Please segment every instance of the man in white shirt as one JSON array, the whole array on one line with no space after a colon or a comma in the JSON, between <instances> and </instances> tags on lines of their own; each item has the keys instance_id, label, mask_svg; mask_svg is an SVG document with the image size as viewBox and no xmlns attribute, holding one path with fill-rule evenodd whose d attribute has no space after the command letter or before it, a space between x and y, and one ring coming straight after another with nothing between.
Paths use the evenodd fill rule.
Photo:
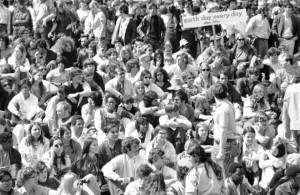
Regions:
<instances>
[{"instance_id":1,"label":"man in white shirt","mask_svg":"<svg viewBox=\"0 0 300 195\"><path fill-rule=\"evenodd\" d=\"M266 54L268 49L268 41L271 31L267 16L268 11L267 8L262 7L258 7L258 14L255 16L251 18L246 27L245 31L248 35L253 37L253 44L254 46L257 50L258 55L260 55L263 59Z\"/></svg>"},{"instance_id":2,"label":"man in white shirt","mask_svg":"<svg viewBox=\"0 0 300 195\"><path fill-rule=\"evenodd\" d=\"M140 165L144 164L148 164L147 159L143 156L139 154L140 143L138 139L132 137L128 137L123 140L122 144L122 148L123 154L120 155L114 158L104 166L103 166L102 170L105 177L114 184L110 190L111 194L118 195L123 194L128 183L133 181L137 179L138 177L137 173L137 169Z\"/></svg>"},{"instance_id":3,"label":"man in white shirt","mask_svg":"<svg viewBox=\"0 0 300 195\"><path fill-rule=\"evenodd\" d=\"M85 140L87 137L87 133L86 135L87 129L84 128L84 122L83 118L79 115L76 115L72 117L71 122L71 130L72 136L71 136L75 141L79 142L82 148Z\"/></svg>"}]
</instances>

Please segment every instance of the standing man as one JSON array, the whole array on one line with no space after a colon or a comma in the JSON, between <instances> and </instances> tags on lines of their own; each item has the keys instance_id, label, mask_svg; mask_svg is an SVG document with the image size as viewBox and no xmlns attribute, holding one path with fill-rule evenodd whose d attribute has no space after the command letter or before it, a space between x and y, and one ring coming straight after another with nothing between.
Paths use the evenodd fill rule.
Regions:
<instances>
[{"instance_id":1,"label":"standing man","mask_svg":"<svg viewBox=\"0 0 300 195\"><path fill-rule=\"evenodd\" d=\"M158 17L157 12L158 6L154 3L149 3L148 8L149 14L144 17L141 23L138 27L137 30L139 34L144 40L146 42L152 45L154 50L161 48L162 45L164 41L165 34L166 28L163 20L159 15Z\"/></svg>"},{"instance_id":2,"label":"standing man","mask_svg":"<svg viewBox=\"0 0 300 195\"><path fill-rule=\"evenodd\" d=\"M11 14L9 10L5 5L4 7L3 0L0 0L0 35L10 35L11 31L10 33L11 27Z\"/></svg>"},{"instance_id":3,"label":"standing man","mask_svg":"<svg viewBox=\"0 0 300 195\"><path fill-rule=\"evenodd\" d=\"M293 84L288 87L285 93L283 108L282 113L282 120L284 127L286 130L286 138L290 138L291 134L292 134L295 140L298 147L297 148L299 151L299 144L300 136L299 138L300 128L300 117L299 119L300 111L300 101L299 103L300 95L300 83L296 83L298 84Z\"/></svg>"},{"instance_id":4,"label":"standing man","mask_svg":"<svg viewBox=\"0 0 300 195\"><path fill-rule=\"evenodd\" d=\"M280 46L285 45L288 49L289 54L293 56L294 52L295 43L298 38L298 33L299 27L296 16L294 15L293 14L293 4L289 3L285 5L285 11L283 14L277 15L274 19L272 26L272 29L277 32L275 33L278 35L278 39Z\"/></svg>"},{"instance_id":5,"label":"standing man","mask_svg":"<svg viewBox=\"0 0 300 195\"><path fill-rule=\"evenodd\" d=\"M215 112L213 116L214 126L214 143L212 153L212 160L222 167L225 176L228 176L228 168L230 164L234 161L234 157L238 155L237 148L233 146L237 146L237 141L235 137L236 132L235 113L235 109L233 105L227 98L227 92L228 92L227 88L224 84L220 83L215 83L213 90L213 95L215 99L216 105Z\"/></svg>"},{"instance_id":6,"label":"standing man","mask_svg":"<svg viewBox=\"0 0 300 195\"><path fill-rule=\"evenodd\" d=\"M267 8L262 7L258 7L258 14L255 16L251 18L246 27L245 31L248 35L253 37L253 41L252 42L253 46L257 49L257 54L261 56L263 59L266 54L268 49L268 41L271 31L269 22L267 16L268 12Z\"/></svg>"}]
</instances>

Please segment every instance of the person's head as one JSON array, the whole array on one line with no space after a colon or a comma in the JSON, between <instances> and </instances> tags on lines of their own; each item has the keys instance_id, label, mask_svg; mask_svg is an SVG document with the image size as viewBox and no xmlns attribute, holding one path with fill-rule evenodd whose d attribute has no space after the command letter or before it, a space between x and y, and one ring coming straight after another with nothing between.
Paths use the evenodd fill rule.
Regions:
<instances>
[{"instance_id":1,"label":"person's head","mask_svg":"<svg viewBox=\"0 0 300 195\"><path fill-rule=\"evenodd\" d=\"M183 77L184 82L189 86L192 86L197 75L195 73L191 71L188 71L184 73L182 77Z\"/></svg>"},{"instance_id":2,"label":"person's head","mask_svg":"<svg viewBox=\"0 0 300 195\"><path fill-rule=\"evenodd\" d=\"M136 120L135 125L135 129L142 134L146 134L147 133L149 129L149 125L150 125L147 118L143 117L138 117Z\"/></svg>"},{"instance_id":3,"label":"person's head","mask_svg":"<svg viewBox=\"0 0 300 195\"><path fill-rule=\"evenodd\" d=\"M54 151L56 156L61 156L64 151L62 138L58 136L53 136L50 140L50 146Z\"/></svg>"},{"instance_id":4,"label":"person's head","mask_svg":"<svg viewBox=\"0 0 300 195\"><path fill-rule=\"evenodd\" d=\"M94 76L95 72L90 69L84 69L82 73L83 73L84 81L86 81L88 83L92 83L93 81Z\"/></svg>"},{"instance_id":5,"label":"person's head","mask_svg":"<svg viewBox=\"0 0 300 195\"><path fill-rule=\"evenodd\" d=\"M5 151L11 151L11 150L13 146L13 136L12 132L2 132L0 135L0 144Z\"/></svg>"},{"instance_id":6,"label":"person's head","mask_svg":"<svg viewBox=\"0 0 300 195\"><path fill-rule=\"evenodd\" d=\"M184 90L180 89L176 91L173 99L175 101L173 102L179 105L188 103L188 96L186 92Z\"/></svg>"},{"instance_id":7,"label":"person's head","mask_svg":"<svg viewBox=\"0 0 300 195\"><path fill-rule=\"evenodd\" d=\"M159 148L154 148L149 152L148 161L149 163L154 165L157 169L160 169L165 166L165 153L163 149Z\"/></svg>"},{"instance_id":8,"label":"person's head","mask_svg":"<svg viewBox=\"0 0 300 195\"><path fill-rule=\"evenodd\" d=\"M260 100L264 97L266 92L265 91L264 86L262 84L258 84L254 86L252 95L258 100Z\"/></svg>"},{"instance_id":9,"label":"person's head","mask_svg":"<svg viewBox=\"0 0 300 195\"><path fill-rule=\"evenodd\" d=\"M278 59L279 54L280 56L280 51L276 48L274 47L272 47L268 49L267 53L267 57L272 61L277 61Z\"/></svg>"},{"instance_id":10,"label":"person's head","mask_svg":"<svg viewBox=\"0 0 300 195\"><path fill-rule=\"evenodd\" d=\"M149 91L145 93L143 99L143 100L145 107L148 107L159 106L158 96L156 92L152 91Z\"/></svg>"},{"instance_id":11,"label":"person's head","mask_svg":"<svg viewBox=\"0 0 300 195\"><path fill-rule=\"evenodd\" d=\"M100 6L98 2L96 1L91 1L89 5L89 7L93 14L94 13L95 14L100 11Z\"/></svg>"},{"instance_id":12,"label":"person's head","mask_svg":"<svg viewBox=\"0 0 300 195\"><path fill-rule=\"evenodd\" d=\"M138 95L144 95L145 91L145 87L143 83L141 81L137 81L134 85L134 93Z\"/></svg>"},{"instance_id":13,"label":"person's head","mask_svg":"<svg viewBox=\"0 0 300 195\"><path fill-rule=\"evenodd\" d=\"M188 52L190 48L190 43L185 39L181 39L179 43L180 51L183 52Z\"/></svg>"},{"instance_id":14,"label":"person's head","mask_svg":"<svg viewBox=\"0 0 300 195\"><path fill-rule=\"evenodd\" d=\"M228 72L223 70L222 69L218 75L219 82L227 86L229 78Z\"/></svg>"},{"instance_id":15,"label":"person's head","mask_svg":"<svg viewBox=\"0 0 300 195\"><path fill-rule=\"evenodd\" d=\"M281 64L284 68L288 70L292 70L294 67L293 68L294 63L294 59L292 55L287 54L285 55L281 58Z\"/></svg>"},{"instance_id":16,"label":"person's head","mask_svg":"<svg viewBox=\"0 0 300 195\"><path fill-rule=\"evenodd\" d=\"M141 65L141 66L146 67L144 66L150 65L151 61L151 55L149 54L144 54L139 57L139 61Z\"/></svg>"},{"instance_id":17,"label":"person's head","mask_svg":"<svg viewBox=\"0 0 300 195\"><path fill-rule=\"evenodd\" d=\"M84 142L82 152L82 154L90 154L88 153L94 154L98 153L98 140L96 138L92 137L88 137Z\"/></svg>"},{"instance_id":18,"label":"person's head","mask_svg":"<svg viewBox=\"0 0 300 195\"><path fill-rule=\"evenodd\" d=\"M115 48L111 48L107 50L106 55L108 59L113 60L117 60L118 56L118 53L116 49Z\"/></svg>"},{"instance_id":19,"label":"person's head","mask_svg":"<svg viewBox=\"0 0 300 195\"><path fill-rule=\"evenodd\" d=\"M166 191L166 187L163 174L161 172L157 172L155 171L151 173L150 176L151 179L148 185L148 190L152 192L155 191L157 195L158 194L161 194L161 192L165 192Z\"/></svg>"},{"instance_id":20,"label":"person's head","mask_svg":"<svg viewBox=\"0 0 300 195\"><path fill-rule=\"evenodd\" d=\"M133 108L134 100L131 96L125 96L123 99L123 105L126 110L129 111Z\"/></svg>"},{"instance_id":21,"label":"person's head","mask_svg":"<svg viewBox=\"0 0 300 195\"><path fill-rule=\"evenodd\" d=\"M197 124L196 129L196 139L207 138L209 137L209 127L206 123L202 122L201 122Z\"/></svg>"},{"instance_id":22,"label":"person's head","mask_svg":"<svg viewBox=\"0 0 300 195\"><path fill-rule=\"evenodd\" d=\"M217 99L225 99L227 96L228 90L226 86L227 85L225 85L221 83L218 83L214 84L213 88L212 92L213 90L213 96Z\"/></svg>"},{"instance_id":23,"label":"person's head","mask_svg":"<svg viewBox=\"0 0 300 195\"><path fill-rule=\"evenodd\" d=\"M241 47L245 45L245 38L243 34L242 33L238 33L236 36L236 40L238 48L239 47Z\"/></svg>"},{"instance_id":24,"label":"person's head","mask_svg":"<svg viewBox=\"0 0 300 195\"><path fill-rule=\"evenodd\" d=\"M120 126L117 124L110 124L106 125L103 129L103 131L106 135L109 140L116 141L119 139L119 134Z\"/></svg>"},{"instance_id":25,"label":"person's head","mask_svg":"<svg viewBox=\"0 0 300 195\"><path fill-rule=\"evenodd\" d=\"M87 58L83 63L83 67L84 69L88 69L94 72L96 71L97 63L91 58Z\"/></svg>"},{"instance_id":26,"label":"person's head","mask_svg":"<svg viewBox=\"0 0 300 195\"><path fill-rule=\"evenodd\" d=\"M118 107L120 102L118 98L115 95L111 94L107 94L105 97L105 106L108 111L115 111Z\"/></svg>"},{"instance_id":27,"label":"person's head","mask_svg":"<svg viewBox=\"0 0 300 195\"><path fill-rule=\"evenodd\" d=\"M98 43L94 41L90 43L89 42L88 48L87 52L88 51L89 58L90 58L94 57L97 53L97 45ZM97 67L97 64L96 65Z\"/></svg>"},{"instance_id":28,"label":"person's head","mask_svg":"<svg viewBox=\"0 0 300 195\"><path fill-rule=\"evenodd\" d=\"M116 68L117 78L119 82L124 82L125 78L125 73L126 71L121 67L117 66Z\"/></svg>"},{"instance_id":29,"label":"person's head","mask_svg":"<svg viewBox=\"0 0 300 195\"><path fill-rule=\"evenodd\" d=\"M186 52L182 51L180 51L180 53L179 51L177 55L176 58L177 56L177 61L178 65L187 65L188 63L188 56Z\"/></svg>"},{"instance_id":30,"label":"person's head","mask_svg":"<svg viewBox=\"0 0 300 195\"><path fill-rule=\"evenodd\" d=\"M229 178L230 176L232 180L237 186L241 184L243 180L245 173L245 171L243 165L240 163L234 162L229 165L228 170Z\"/></svg>"},{"instance_id":31,"label":"person's head","mask_svg":"<svg viewBox=\"0 0 300 195\"><path fill-rule=\"evenodd\" d=\"M72 136L71 130L69 126L67 125L62 125L59 129L59 133L61 138L67 141L70 141Z\"/></svg>"},{"instance_id":32,"label":"person's head","mask_svg":"<svg viewBox=\"0 0 300 195\"><path fill-rule=\"evenodd\" d=\"M126 64L126 68L128 73L132 73L134 74L138 73L139 69L140 71L139 61L136 59L132 59L128 60Z\"/></svg>"},{"instance_id":33,"label":"person's head","mask_svg":"<svg viewBox=\"0 0 300 195\"><path fill-rule=\"evenodd\" d=\"M208 158L203 148L198 144L195 145L188 150L187 153L188 155L192 156L193 160L192 160L194 165L202 163L206 163L208 160Z\"/></svg>"},{"instance_id":34,"label":"person's head","mask_svg":"<svg viewBox=\"0 0 300 195\"><path fill-rule=\"evenodd\" d=\"M62 56L57 56L56 63L58 70L62 71L61 72L65 70L65 67L68 63L68 61L66 57Z\"/></svg>"},{"instance_id":35,"label":"person's head","mask_svg":"<svg viewBox=\"0 0 300 195\"><path fill-rule=\"evenodd\" d=\"M12 189L12 182L13 180L11 175L9 171L1 169L0 172L0 194L5 193L7 193L11 191Z\"/></svg>"},{"instance_id":36,"label":"person's head","mask_svg":"<svg viewBox=\"0 0 300 195\"><path fill-rule=\"evenodd\" d=\"M120 51L120 55L121 59L125 61L125 62L132 58L132 53L130 47L126 46L123 46Z\"/></svg>"},{"instance_id":37,"label":"person's head","mask_svg":"<svg viewBox=\"0 0 300 195\"><path fill-rule=\"evenodd\" d=\"M28 140L37 140L41 142L44 140L42 129L40 124L35 122L33 122L33 124L32 122L28 128L28 132L29 132L28 138L31 138Z\"/></svg>"},{"instance_id":38,"label":"person's head","mask_svg":"<svg viewBox=\"0 0 300 195\"><path fill-rule=\"evenodd\" d=\"M83 130L84 128L84 121L81 115L74 115L73 117L72 115L71 123L71 127L72 131L77 132L77 133L81 132L80 134L81 134Z\"/></svg>"},{"instance_id":39,"label":"person's head","mask_svg":"<svg viewBox=\"0 0 300 195\"><path fill-rule=\"evenodd\" d=\"M209 75L211 70L209 64L204 62L201 64L201 68L200 71L203 76L208 76Z\"/></svg>"},{"instance_id":40,"label":"person's head","mask_svg":"<svg viewBox=\"0 0 300 195\"><path fill-rule=\"evenodd\" d=\"M260 70L256 67L250 66L252 67L247 68L246 71L246 76L249 80L256 81L257 81L260 73Z\"/></svg>"},{"instance_id":41,"label":"person's head","mask_svg":"<svg viewBox=\"0 0 300 195\"><path fill-rule=\"evenodd\" d=\"M250 146L254 143L255 137L255 131L253 127L247 126L249 127L244 128L243 134L243 138L244 142L246 145L246 146Z\"/></svg>"},{"instance_id":42,"label":"person's head","mask_svg":"<svg viewBox=\"0 0 300 195\"><path fill-rule=\"evenodd\" d=\"M26 185L27 187L32 189L33 187L37 185L38 179L36 171L33 167L28 166L23 168L18 172L17 181L17 185L21 187L22 186Z\"/></svg>"},{"instance_id":43,"label":"person's head","mask_svg":"<svg viewBox=\"0 0 300 195\"><path fill-rule=\"evenodd\" d=\"M124 14L124 15L128 15L129 11L129 10L128 6L124 3L119 6L119 11L121 15Z\"/></svg>"},{"instance_id":44,"label":"person's head","mask_svg":"<svg viewBox=\"0 0 300 195\"><path fill-rule=\"evenodd\" d=\"M209 43L210 47L218 49L218 48L221 44L221 37L219 36L212 36L210 39L210 45ZM216 39L216 46L214 40Z\"/></svg>"},{"instance_id":45,"label":"person's head","mask_svg":"<svg viewBox=\"0 0 300 195\"><path fill-rule=\"evenodd\" d=\"M283 157L286 153L286 149L284 144L282 143L277 143L275 144L271 147L270 152L274 157L279 158Z\"/></svg>"},{"instance_id":46,"label":"person's head","mask_svg":"<svg viewBox=\"0 0 300 195\"><path fill-rule=\"evenodd\" d=\"M141 164L137 169L136 173L139 178L140 178L141 182L141 187L143 190L147 186L151 179L150 175L153 171L153 169L147 164Z\"/></svg>"},{"instance_id":47,"label":"person's head","mask_svg":"<svg viewBox=\"0 0 300 195\"><path fill-rule=\"evenodd\" d=\"M166 141L167 136L167 132L166 128L160 125L158 125L154 130L154 135L157 140L157 141L164 142Z\"/></svg>"},{"instance_id":48,"label":"person's head","mask_svg":"<svg viewBox=\"0 0 300 195\"><path fill-rule=\"evenodd\" d=\"M69 95L70 91L68 86L64 85L62 85L58 87L57 96L59 101L61 101L65 100L65 98Z\"/></svg>"},{"instance_id":49,"label":"person's head","mask_svg":"<svg viewBox=\"0 0 300 195\"><path fill-rule=\"evenodd\" d=\"M63 119L68 118L70 116L71 110L71 105L68 103L64 101L63 102L59 102L56 107L56 111L58 116L58 118Z\"/></svg>"},{"instance_id":50,"label":"person's head","mask_svg":"<svg viewBox=\"0 0 300 195\"><path fill-rule=\"evenodd\" d=\"M36 46L39 52L43 54L45 54L44 51L45 53L47 49L47 45L46 40L42 39L38 39L36 43Z\"/></svg>"},{"instance_id":51,"label":"person's head","mask_svg":"<svg viewBox=\"0 0 300 195\"><path fill-rule=\"evenodd\" d=\"M299 189L300 187L300 165L293 165L289 167L286 170L286 175L288 176L290 184L292 185L290 186L296 189Z\"/></svg>"},{"instance_id":52,"label":"person's head","mask_svg":"<svg viewBox=\"0 0 300 195\"><path fill-rule=\"evenodd\" d=\"M26 96L30 94L30 90L32 85L29 79L25 79L21 80L19 86L20 86L21 94L22 92L24 96Z\"/></svg>"},{"instance_id":53,"label":"person's head","mask_svg":"<svg viewBox=\"0 0 300 195\"><path fill-rule=\"evenodd\" d=\"M278 48L278 49L281 53L281 54L285 55L288 54L288 49L287 45L280 45Z\"/></svg>"},{"instance_id":54,"label":"person's head","mask_svg":"<svg viewBox=\"0 0 300 195\"><path fill-rule=\"evenodd\" d=\"M162 50L161 49L157 49L154 53L154 57L153 62L154 60L154 65L157 67L163 67L164 65L164 54Z\"/></svg>"},{"instance_id":55,"label":"person's head","mask_svg":"<svg viewBox=\"0 0 300 195\"><path fill-rule=\"evenodd\" d=\"M154 82L164 82L164 83L168 82L169 77L168 74L165 69L161 68L160 66L159 68L157 68L154 72L153 78L154 76Z\"/></svg>"},{"instance_id":56,"label":"person's head","mask_svg":"<svg viewBox=\"0 0 300 195\"><path fill-rule=\"evenodd\" d=\"M140 145L140 141L136 138L130 136L123 139L122 144L122 152L129 155L134 156L138 155L139 153Z\"/></svg>"},{"instance_id":57,"label":"person's head","mask_svg":"<svg viewBox=\"0 0 300 195\"><path fill-rule=\"evenodd\" d=\"M150 15L152 16L157 15L157 11L158 7L155 3L150 3L147 8L149 12Z\"/></svg>"},{"instance_id":58,"label":"person's head","mask_svg":"<svg viewBox=\"0 0 300 195\"><path fill-rule=\"evenodd\" d=\"M47 166L43 161L39 161L34 165L34 169L36 170L38 178L38 182L39 182L43 183L47 181L49 177L49 171Z\"/></svg>"},{"instance_id":59,"label":"person's head","mask_svg":"<svg viewBox=\"0 0 300 195\"><path fill-rule=\"evenodd\" d=\"M78 68L72 68L69 73L71 81L73 82L77 82L81 83L82 81L82 70Z\"/></svg>"},{"instance_id":60,"label":"person's head","mask_svg":"<svg viewBox=\"0 0 300 195\"><path fill-rule=\"evenodd\" d=\"M11 92L11 86L12 88L11 83L11 81L7 79L1 79L0 81L0 85L1 85L0 89L5 90L7 92Z\"/></svg>"},{"instance_id":61,"label":"person's head","mask_svg":"<svg viewBox=\"0 0 300 195\"><path fill-rule=\"evenodd\" d=\"M79 178L76 174L72 172L69 172L65 174L61 180L61 185L60 185L63 190L66 194L76 194L77 183L76 182Z\"/></svg>"},{"instance_id":62,"label":"person's head","mask_svg":"<svg viewBox=\"0 0 300 195\"><path fill-rule=\"evenodd\" d=\"M103 100L101 93L98 91L93 91L88 99L88 102L92 104L94 104L95 107L98 108L102 106Z\"/></svg>"},{"instance_id":63,"label":"person's head","mask_svg":"<svg viewBox=\"0 0 300 195\"><path fill-rule=\"evenodd\" d=\"M97 43L97 48L96 46L97 50L97 55L100 57L104 57L106 53L107 49L107 45L101 42L99 43Z\"/></svg>"},{"instance_id":64,"label":"person's head","mask_svg":"<svg viewBox=\"0 0 300 195\"><path fill-rule=\"evenodd\" d=\"M268 123L268 116L265 112L261 111L257 112L257 113L254 118L254 120L257 126L258 125L260 127L267 127Z\"/></svg>"},{"instance_id":65,"label":"person's head","mask_svg":"<svg viewBox=\"0 0 300 195\"><path fill-rule=\"evenodd\" d=\"M179 108L178 104L174 103L172 104L167 104L165 107L165 111L168 116L170 119L173 118L178 118L179 116Z\"/></svg>"},{"instance_id":66,"label":"person's head","mask_svg":"<svg viewBox=\"0 0 300 195\"><path fill-rule=\"evenodd\" d=\"M285 4L284 8L285 12L289 15L292 15L293 13L293 9L294 7L292 3L289 3Z\"/></svg>"},{"instance_id":67,"label":"person's head","mask_svg":"<svg viewBox=\"0 0 300 195\"><path fill-rule=\"evenodd\" d=\"M173 64L174 64L174 59L171 54L166 54L164 58L164 62L165 66L169 66Z\"/></svg>"},{"instance_id":68,"label":"person's head","mask_svg":"<svg viewBox=\"0 0 300 195\"><path fill-rule=\"evenodd\" d=\"M151 77L151 72L147 70L143 70L141 73L140 78L141 81L146 85L150 84L152 76Z\"/></svg>"}]
</instances>

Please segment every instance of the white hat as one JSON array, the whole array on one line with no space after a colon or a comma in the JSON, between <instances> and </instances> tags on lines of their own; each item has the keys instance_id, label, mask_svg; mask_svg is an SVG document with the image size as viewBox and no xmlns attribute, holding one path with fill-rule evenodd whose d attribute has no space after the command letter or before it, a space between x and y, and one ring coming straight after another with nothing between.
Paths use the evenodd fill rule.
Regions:
<instances>
[{"instance_id":1,"label":"white hat","mask_svg":"<svg viewBox=\"0 0 300 195\"><path fill-rule=\"evenodd\" d=\"M189 43L186 39L181 39L180 42L180 47L185 46L186 44L190 44Z\"/></svg>"}]
</instances>

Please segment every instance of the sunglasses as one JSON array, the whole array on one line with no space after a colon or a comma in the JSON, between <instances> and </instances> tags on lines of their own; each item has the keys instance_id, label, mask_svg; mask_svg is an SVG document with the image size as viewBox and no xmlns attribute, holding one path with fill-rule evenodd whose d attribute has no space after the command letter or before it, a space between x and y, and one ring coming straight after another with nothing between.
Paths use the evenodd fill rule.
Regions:
<instances>
[{"instance_id":1,"label":"sunglasses","mask_svg":"<svg viewBox=\"0 0 300 195\"><path fill-rule=\"evenodd\" d=\"M237 41L244 41L244 39L237 39Z\"/></svg>"},{"instance_id":2,"label":"sunglasses","mask_svg":"<svg viewBox=\"0 0 300 195\"><path fill-rule=\"evenodd\" d=\"M46 71L46 68L40 68L39 71Z\"/></svg>"},{"instance_id":3,"label":"sunglasses","mask_svg":"<svg viewBox=\"0 0 300 195\"><path fill-rule=\"evenodd\" d=\"M195 77L189 77L186 79L195 79Z\"/></svg>"},{"instance_id":4,"label":"sunglasses","mask_svg":"<svg viewBox=\"0 0 300 195\"><path fill-rule=\"evenodd\" d=\"M63 146L63 144L61 143L59 144L55 144L54 147L58 148Z\"/></svg>"},{"instance_id":5,"label":"sunglasses","mask_svg":"<svg viewBox=\"0 0 300 195\"><path fill-rule=\"evenodd\" d=\"M143 77L146 79L150 79L150 77Z\"/></svg>"},{"instance_id":6,"label":"sunglasses","mask_svg":"<svg viewBox=\"0 0 300 195\"><path fill-rule=\"evenodd\" d=\"M208 69L202 69L202 71L211 71Z\"/></svg>"}]
</instances>

